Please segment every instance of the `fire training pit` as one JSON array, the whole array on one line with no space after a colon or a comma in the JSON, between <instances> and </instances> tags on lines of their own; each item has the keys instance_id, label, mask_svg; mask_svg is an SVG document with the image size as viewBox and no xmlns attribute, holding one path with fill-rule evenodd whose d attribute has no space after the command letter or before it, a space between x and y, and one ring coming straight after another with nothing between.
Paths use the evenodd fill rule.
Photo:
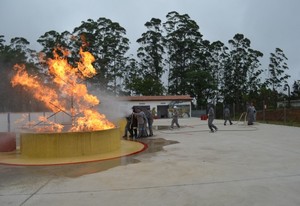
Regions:
<instances>
[{"instance_id":1,"label":"fire training pit","mask_svg":"<svg viewBox=\"0 0 300 206\"><path fill-rule=\"evenodd\" d=\"M120 140L123 133L120 128L125 128L122 124L118 127L107 119L105 115L100 113L96 107L100 104L100 100L94 95L88 93L88 89L85 80L93 77L98 74L92 64L95 60L92 54L82 48L79 50L80 60L75 66L71 66L68 61L69 52L61 48L57 48L53 54L54 58L46 61L49 67L47 72L52 78L44 79L37 76L29 74L24 65L15 65L14 68L16 72L11 81L13 87L20 86L30 93L36 99L40 101L54 113L48 117L44 116L39 117L39 123L31 122L27 125L30 132L20 133L20 149L14 153L0 154L0 163L4 164L27 165L50 165L86 162L115 158L136 153L144 150L147 147L142 143ZM68 129L60 122L52 121L53 117L59 113L63 113L69 116L70 120Z\"/></svg>"},{"instance_id":2,"label":"fire training pit","mask_svg":"<svg viewBox=\"0 0 300 206\"><path fill-rule=\"evenodd\" d=\"M114 128L112 129L103 130L95 131L73 132L47 133L24 133L20 134L20 147L21 157L40 158L56 158L73 157L94 155L112 152L120 149L121 144L119 128Z\"/></svg>"}]
</instances>

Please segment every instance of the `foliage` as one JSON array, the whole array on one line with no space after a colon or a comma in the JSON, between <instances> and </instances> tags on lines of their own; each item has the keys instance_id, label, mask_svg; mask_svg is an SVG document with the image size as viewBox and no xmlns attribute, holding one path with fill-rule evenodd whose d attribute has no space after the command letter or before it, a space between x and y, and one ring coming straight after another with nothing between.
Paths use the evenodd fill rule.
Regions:
<instances>
[{"instance_id":1,"label":"foliage","mask_svg":"<svg viewBox=\"0 0 300 206\"><path fill-rule=\"evenodd\" d=\"M139 67L139 77L135 78L137 82L140 82L135 89L139 93L143 95L163 95L165 89L162 80L162 76L164 72L163 56L165 52L164 51L163 43L164 39L161 28L161 20L153 18L148 22L147 21L145 25L147 28L149 30L141 35L143 36L136 41L140 44L140 46L137 51L137 56L140 60ZM142 86L144 88L139 88Z\"/></svg>"},{"instance_id":2,"label":"foliage","mask_svg":"<svg viewBox=\"0 0 300 206\"><path fill-rule=\"evenodd\" d=\"M202 49L202 35L199 30L199 27L196 22L191 19L187 14L181 15L174 11L167 14L167 21L163 25L166 31L165 43L167 51L168 56L166 62L168 66L169 71L168 82L168 94L180 95L187 94L192 85L188 81L188 75L189 71L193 66L193 69L199 66L199 69L201 69L201 65L199 65Z\"/></svg>"},{"instance_id":3,"label":"foliage","mask_svg":"<svg viewBox=\"0 0 300 206\"><path fill-rule=\"evenodd\" d=\"M275 53L271 53L269 66L268 70L269 72L269 76L266 80L266 84L270 86L273 90L277 90L287 84L287 79L291 77L289 76L291 75L285 74L285 71L289 69L286 62L288 59L280 48L276 48L275 51Z\"/></svg>"},{"instance_id":4,"label":"foliage","mask_svg":"<svg viewBox=\"0 0 300 206\"><path fill-rule=\"evenodd\" d=\"M126 30L118 23L103 17L96 20L90 19L83 21L71 31L58 32L53 30L46 32L37 39L42 48L39 53L29 48L29 43L25 38L19 37L12 38L7 45L4 36L0 34L0 74L2 78L0 85L0 111L34 111L46 109L44 107L30 98L30 94L20 88L11 88L10 79L14 72L12 68L14 64L25 64L29 73L33 74L47 82L51 82L47 72L46 61L37 61L43 53L43 60L53 57L54 48L63 48L69 51L68 62L75 67L79 59L79 47L92 53L96 60L94 64L98 74L94 78L87 80L92 85L104 91L108 91L116 96L127 95L189 95L196 99L197 106L203 108L209 102L219 105L225 104L234 105L238 113L243 110L247 102L252 101L256 104L258 109L266 104L272 108L276 108L276 102L286 97L280 89L285 87L290 76L285 73L288 69L287 63L288 59L280 48L276 48L274 53L270 53L270 63L268 68L269 76L263 81L260 59L264 55L251 47L251 41L242 34L236 34L229 40L227 45L220 41L211 42L204 39L196 22L187 14L180 14L175 11L167 13L165 22L153 17L145 24L146 30L136 41L139 45L136 55L128 54L130 43L126 35ZM292 95L294 99L299 98L299 80L294 82Z\"/></svg>"},{"instance_id":5,"label":"foliage","mask_svg":"<svg viewBox=\"0 0 300 206\"><path fill-rule=\"evenodd\" d=\"M260 86L260 81L259 76L262 72L262 69L259 68L260 65L259 58L264 55L260 52L251 48L251 41L242 34L236 34L232 39L228 41L230 45L229 58L225 59L224 76L223 91L225 102L230 104L235 103L237 106L237 110L241 111L245 102L252 101L250 98L253 93L257 93L257 90Z\"/></svg>"}]
</instances>

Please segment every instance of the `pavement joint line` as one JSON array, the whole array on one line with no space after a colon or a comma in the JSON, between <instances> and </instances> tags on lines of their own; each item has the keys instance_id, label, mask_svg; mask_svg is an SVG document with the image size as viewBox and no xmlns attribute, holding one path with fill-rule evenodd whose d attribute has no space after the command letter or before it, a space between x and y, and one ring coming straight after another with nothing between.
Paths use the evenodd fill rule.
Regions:
<instances>
[{"instance_id":1,"label":"pavement joint line","mask_svg":"<svg viewBox=\"0 0 300 206\"><path fill-rule=\"evenodd\" d=\"M106 190L102 189L97 190L75 191L55 192L38 193L37 195L44 195L59 194L63 194L84 193L94 193L105 192L124 191L139 190L154 189L165 188L182 187L193 186L210 185L225 184L229 183L244 182L258 181L265 180L269 180L281 178L280 179L286 178L299 177L300 177L300 174L292 174L290 175L283 175L264 177L251 178L241 179L236 179L220 181L202 182L196 183L178 184L170 185L166 185L142 187L121 188L111 189ZM32 196L36 194L35 192Z\"/></svg>"},{"instance_id":2,"label":"pavement joint line","mask_svg":"<svg viewBox=\"0 0 300 206\"><path fill-rule=\"evenodd\" d=\"M166 131L160 131L161 133L166 134L180 134L188 132L190 133L191 132L195 132L193 133L200 132L208 132L211 130L207 129L205 130L197 130L181 131L172 131L174 130ZM233 129L230 129L226 130L218 129L217 133L220 132L232 132L247 131L245 132L252 131L256 131L259 129L256 127L251 127L254 129L239 129L241 130L235 129L237 130Z\"/></svg>"},{"instance_id":3,"label":"pavement joint line","mask_svg":"<svg viewBox=\"0 0 300 206\"><path fill-rule=\"evenodd\" d=\"M22 206L23 205L36 194L44 187L54 178L50 178L42 185L33 193L22 202L19 206Z\"/></svg>"}]
</instances>

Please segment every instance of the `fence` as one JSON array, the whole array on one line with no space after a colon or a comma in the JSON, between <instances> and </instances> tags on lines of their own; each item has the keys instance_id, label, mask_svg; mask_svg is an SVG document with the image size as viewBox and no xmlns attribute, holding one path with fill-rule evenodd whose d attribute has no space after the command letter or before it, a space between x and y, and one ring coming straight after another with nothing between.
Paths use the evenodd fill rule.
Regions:
<instances>
[{"instance_id":1,"label":"fence","mask_svg":"<svg viewBox=\"0 0 300 206\"><path fill-rule=\"evenodd\" d=\"M31 112L29 113L0 113L0 132L19 132L24 129L27 129L38 125L42 125L44 124L41 120L40 121L41 117L46 118L50 121L55 123L66 124L71 124L71 117L68 115L64 113L60 112L61 113L45 112Z\"/></svg>"}]
</instances>

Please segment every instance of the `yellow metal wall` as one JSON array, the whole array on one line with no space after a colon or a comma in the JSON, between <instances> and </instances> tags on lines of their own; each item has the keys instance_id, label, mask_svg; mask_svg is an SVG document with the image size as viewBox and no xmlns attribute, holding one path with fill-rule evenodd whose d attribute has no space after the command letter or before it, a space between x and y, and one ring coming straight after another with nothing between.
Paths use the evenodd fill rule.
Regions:
<instances>
[{"instance_id":1,"label":"yellow metal wall","mask_svg":"<svg viewBox=\"0 0 300 206\"><path fill-rule=\"evenodd\" d=\"M20 143L21 155L22 157L45 158L65 157L69 157L91 155L100 154L109 152L114 151L120 148L121 142L120 137L123 131L119 128L122 127L123 123L120 123L120 127L112 129L99 131L87 132L54 133L25 133L21 134Z\"/></svg>"}]
</instances>

